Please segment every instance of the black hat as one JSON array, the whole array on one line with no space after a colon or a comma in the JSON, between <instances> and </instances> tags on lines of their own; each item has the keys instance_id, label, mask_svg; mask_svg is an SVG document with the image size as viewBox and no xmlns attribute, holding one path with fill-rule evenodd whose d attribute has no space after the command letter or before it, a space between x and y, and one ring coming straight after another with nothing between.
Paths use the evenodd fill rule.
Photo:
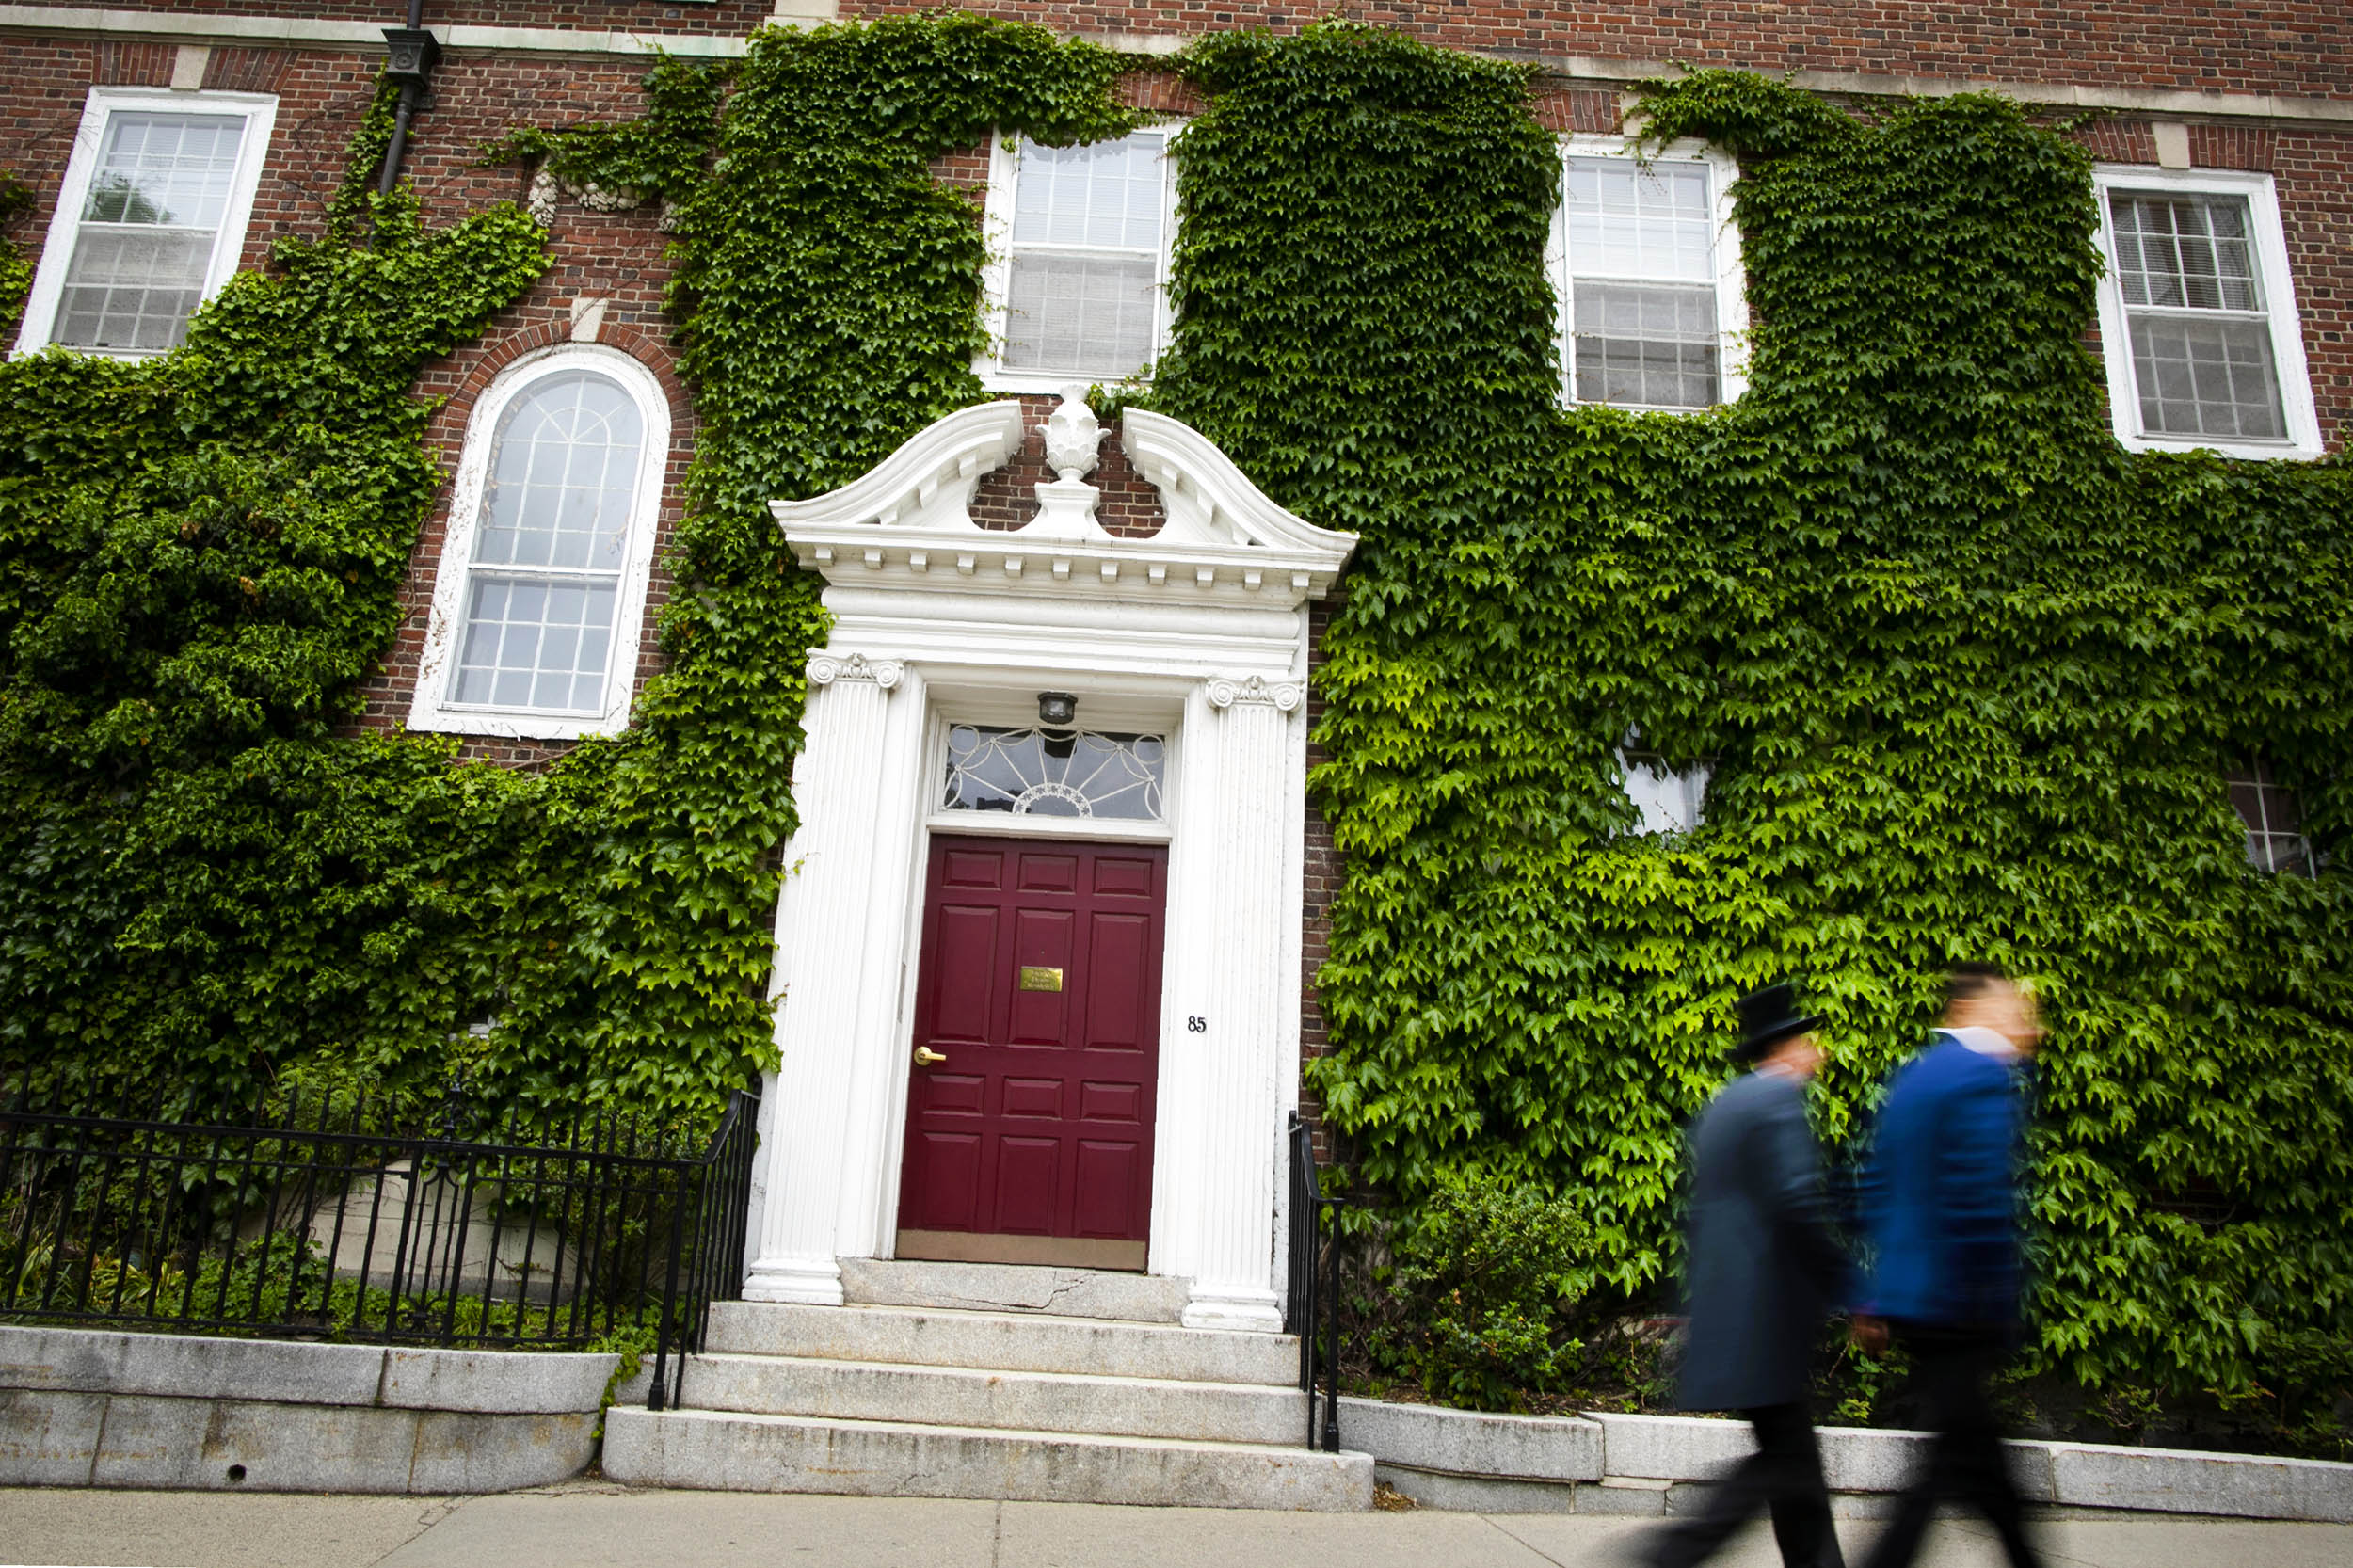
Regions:
<instances>
[{"instance_id":1,"label":"black hat","mask_svg":"<svg viewBox=\"0 0 2353 1568\"><path fill-rule=\"evenodd\" d=\"M1740 998L1737 1006L1742 1033L1735 1053L1739 1060L1752 1061L1761 1057L1777 1043L1791 1036L1812 1031L1823 1021L1819 1016L1797 1014L1794 985L1785 980Z\"/></svg>"}]
</instances>

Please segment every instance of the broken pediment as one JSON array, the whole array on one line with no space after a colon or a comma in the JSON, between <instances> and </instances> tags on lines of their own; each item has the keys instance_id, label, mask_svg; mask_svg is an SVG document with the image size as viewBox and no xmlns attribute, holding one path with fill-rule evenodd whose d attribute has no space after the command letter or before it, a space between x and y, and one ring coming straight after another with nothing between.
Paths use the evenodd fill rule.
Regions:
<instances>
[{"instance_id":1,"label":"broken pediment","mask_svg":"<svg viewBox=\"0 0 2353 1568\"><path fill-rule=\"evenodd\" d=\"M1087 481L1105 433L1076 387L1043 427L1054 480L1034 485L1038 509L1015 530L982 529L969 511L983 476L1010 461L1024 439L1022 406L1009 399L959 410L928 426L852 484L809 500L770 504L799 562L837 584L940 589L964 583L1000 592L1083 594L1126 599L1210 598L1239 603L1296 603L1327 593L1355 547L1355 536L1317 527L1268 499L1213 442L1180 421L1140 409L1124 413L1117 435L1133 467L1159 489L1168 520L1147 538L1114 537L1095 517L1100 491Z\"/></svg>"}]
</instances>

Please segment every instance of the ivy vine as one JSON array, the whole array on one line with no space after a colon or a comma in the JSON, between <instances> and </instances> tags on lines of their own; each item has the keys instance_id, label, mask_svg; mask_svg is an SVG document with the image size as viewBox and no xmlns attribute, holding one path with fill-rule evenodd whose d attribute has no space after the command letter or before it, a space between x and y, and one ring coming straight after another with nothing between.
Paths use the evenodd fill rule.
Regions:
<instances>
[{"instance_id":1,"label":"ivy vine","mask_svg":"<svg viewBox=\"0 0 2353 1568\"><path fill-rule=\"evenodd\" d=\"M429 231L407 187L380 200L367 187L391 125L380 92L318 240L281 245L268 274L242 276L196 316L184 348L137 364L53 351L0 369L0 787L10 807L0 842L0 1066L51 1096L131 1093L201 1112L335 1078L420 1093L455 1079L491 1102L625 1104L700 1117L773 1055L767 978L807 649L825 634L814 584L792 566L764 504L843 483L929 421L982 395L973 374L981 245L970 202L930 178L926 160L1003 130L1060 142L1120 134L1133 119L1111 98L1116 57L1028 26L930 16L867 27L760 33L741 63L658 66L642 120L512 136L493 157L541 159L562 180L672 202L678 309L701 427L668 565L679 585L659 624L665 669L641 692L626 735L582 743L542 774L459 762L441 740L348 733L359 683L392 636L400 586L440 478L420 441L432 405L409 393L422 365L477 334L549 264L537 226L509 204Z\"/></svg>"},{"instance_id":2,"label":"ivy vine","mask_svg":"<svg viewBox=\"0 0 2353 1568\"><path fill-rule=\"evenodd\" d=\"M1946 963L1991 956L2038 980L2049 1019L2035 1192L2041 1272L2039 1363L2081 1383L2329 1398L2352 1352L2353 933L2344 875L2268 876L2247 866L2224 765L2258 756L2298 791L2322 848L2344 842L2353 659L2345 468L2122 453L2110 434L2087 329L2100 270L2088 153L2009 102L1977 95L1897 104L1868 124L1785 85L1708 71L1643 89L1650 140L1700 136L1743 155L1737 211L1754 326L1749 390L1736 405L1690 417L1562 408L1543 255L1559 155L1528 114L1526 76L1356 26L1324 26L1297 39L1213 38L1187 57L1210 104L1182 139L1176 347L1157 396L1218 440L1285 504L1366 537L1322 652L1325 763L1310 782L1349 866L1321 985L1333 1048L1309 1075L1372 1184L1410 1205L1450 1172L1482 1168L1572 1195L1595 1228L1590 1272L1618 1297L1660 1288L1672 1267L1681 1124L1726 1077L1733 998L1782 973L1801 978L1828 1016L1825 1130L1851 1144L1885 1072L1924 1039ZM1630 730L1680 765L1713 764L1705 825L1667 838L1636 835L1612 753Z\"/></svg>"},{"instance_id":3,"label":"ivy vine","mask_svg":"<svg viewBox=\"0 0 2353 1568\"><path fill-rule=\"evenodd\" d=\"M1586 1272L1613 1300L1662 1290L1671 1277L1679 1125L1723 1079L1733 997L1786 972L1829 1014L1824 1128L1851 1145L1886 1069L1922 1039L1948 960L1993 956L2038 978L2050 1024L2037 1161L2041 1364L2088 1385L2327 1392L2353 1372L2353 948L2345 873L2271 877L2248 868L2221 770L2258 756L2300 794L2319 846L2345 853L2353 604L2345 466L2123 454L2107 431L2101 370L2083 342L2100 270L2088 155L2012 103L1975 96L1895 104L1867 122L1783 84L1708 71L1642 89L1649 137L1705 136L1742 156L1737 208L1753 321L1749 389L1737 405L1685 417L1561 407L1554 302L1543 264L1561 157L1519 69L1336 23L1290 38L1213 35L1179 62L1209 101L1180 139L1176 336L1148 400L1206 430L1284 504L1364 540L1322 651L1323 764L1311 785L1349 867L1321 986L1334 1047L1310 1077L1366 1178L1406 1210L1465 1172L1523 1178L1572 1200L1592 1229ZM134 366L49 353L0 368L0 1064L89 1086L162 1080L202 1101L330 1070L416 1081L460 1070L497 1095L707 1109L769 1050L765 983L807 651L824 618L764 509L850 480L930 420L975 401L982 245L971 206L926 166L998 134L1064 143L1125 131L1114 55L1027 26L938 13L756 37L740 63L658 67L640 120L518 133L492 154L670 204L678 321L700 429L660 634L667 661L623 737L584 743L542 775L461 763L438 741L337 733L396 619L395 593L434 489L414 373L481 328L548 264L536 228L507 206L428 230L409 194L368 191L381 104L324 232L223 292L175 354ZM1629 730L1677 763L1714 766L1704 826L1640 837L1614 758Z\"/></svg>"}]
</instances>

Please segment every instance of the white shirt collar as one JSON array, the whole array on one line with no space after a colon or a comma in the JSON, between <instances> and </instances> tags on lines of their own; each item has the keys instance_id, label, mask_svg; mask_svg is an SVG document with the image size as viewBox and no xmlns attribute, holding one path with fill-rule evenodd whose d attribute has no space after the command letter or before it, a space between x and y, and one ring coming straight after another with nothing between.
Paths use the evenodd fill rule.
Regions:
<instances>
[{"instance_id":1,"label":"white shirt collar","mask_svg":"<svg viewBox=\"0 0 2353 1568\"><path fill-rule=\"evenodd\" d=\"M2017 1059L2021 1054L2016 1045L2000 1032L1985 1026L1945 1027L1942 1032L1953 1037L1969 1049L1998 1060L2009 1061Z\"/></svg>"}]
</instances>

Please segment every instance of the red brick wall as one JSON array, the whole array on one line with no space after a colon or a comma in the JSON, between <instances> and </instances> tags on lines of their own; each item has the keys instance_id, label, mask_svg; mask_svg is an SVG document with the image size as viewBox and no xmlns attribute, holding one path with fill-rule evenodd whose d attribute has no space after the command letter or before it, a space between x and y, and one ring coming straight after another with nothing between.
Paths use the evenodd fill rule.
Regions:
<instances>
[{"instance_id":1,"label":"red brick wall","mask_svg":"<svg viewBox=\"0 0 2353 1568\"><path fill-rule=\"evenodd\" d=\"M983 477L970 510L975 521L984 528L1008 531L1028 523L1038 512L1033 486L1056 479L1045 459L1042 426L1060 400L1051 394L1023 394L1021 398L1025 429L1023 446L1006 465ZM1086 479L1103 492L1097 505L1097 519L1109 533L1118 537L1142 538L1156 535L1166 520L1158 490L1132 468L1114 424L1099 450L1099 465Z\"/></svg>"},{"instance_id":2,"label":"red brick wall","mask_svg":"<svg viewBox=\"0 0 2353 1568\"><path fill-rule=\"evenodd\" d=\"M424 0L423 20L426 27L444 33L453 25L620 30L648 35L673 34L741 38L766 22L773 8L770 0L718 0L708 4L691 0ZM157 0L153 3L126 0L109 8L165 11L187 15L247 16L358 21L380 27L406 24L404 0Z\"/></svg>"},{"instance_id":3,"label":"red brick wall","mask_svg":"<svg viewBox=\"0 0 2353 1568\"><path fill-rule=\"evenodd\" d=\"M2228 8L2169 0L2126 0L2099 7L2061 7L2032 0L1969 6L1900 0L1676 0L1666 3L1538 8L1498 0L1449 0L1445 5L1389 2L1339 8L1353 19L1396 27L1441 45L1538 60L1572 58L1740 66L1773 72L1811 70L1993 81L2062 81L2106 87L2353 97L2353 32L2337 8L2306 4ZM768 0L723 0L708 5L633 0L479 0L461 7L427 0L424 23L442 31L455 24L742 37L767 19ZM1047 8L1013 0L969 0L970 10L1045 22L1064 33L1192 35L1247 26L1294 32L1333 9L1329 6L1197 0L1102 0ZM328 18L396 25L402 19L394 0L120 0L124 8L184 13ZM845 19L927 8L919 0L854 0L841 8Z\"/></svg>"}]
</instances>

